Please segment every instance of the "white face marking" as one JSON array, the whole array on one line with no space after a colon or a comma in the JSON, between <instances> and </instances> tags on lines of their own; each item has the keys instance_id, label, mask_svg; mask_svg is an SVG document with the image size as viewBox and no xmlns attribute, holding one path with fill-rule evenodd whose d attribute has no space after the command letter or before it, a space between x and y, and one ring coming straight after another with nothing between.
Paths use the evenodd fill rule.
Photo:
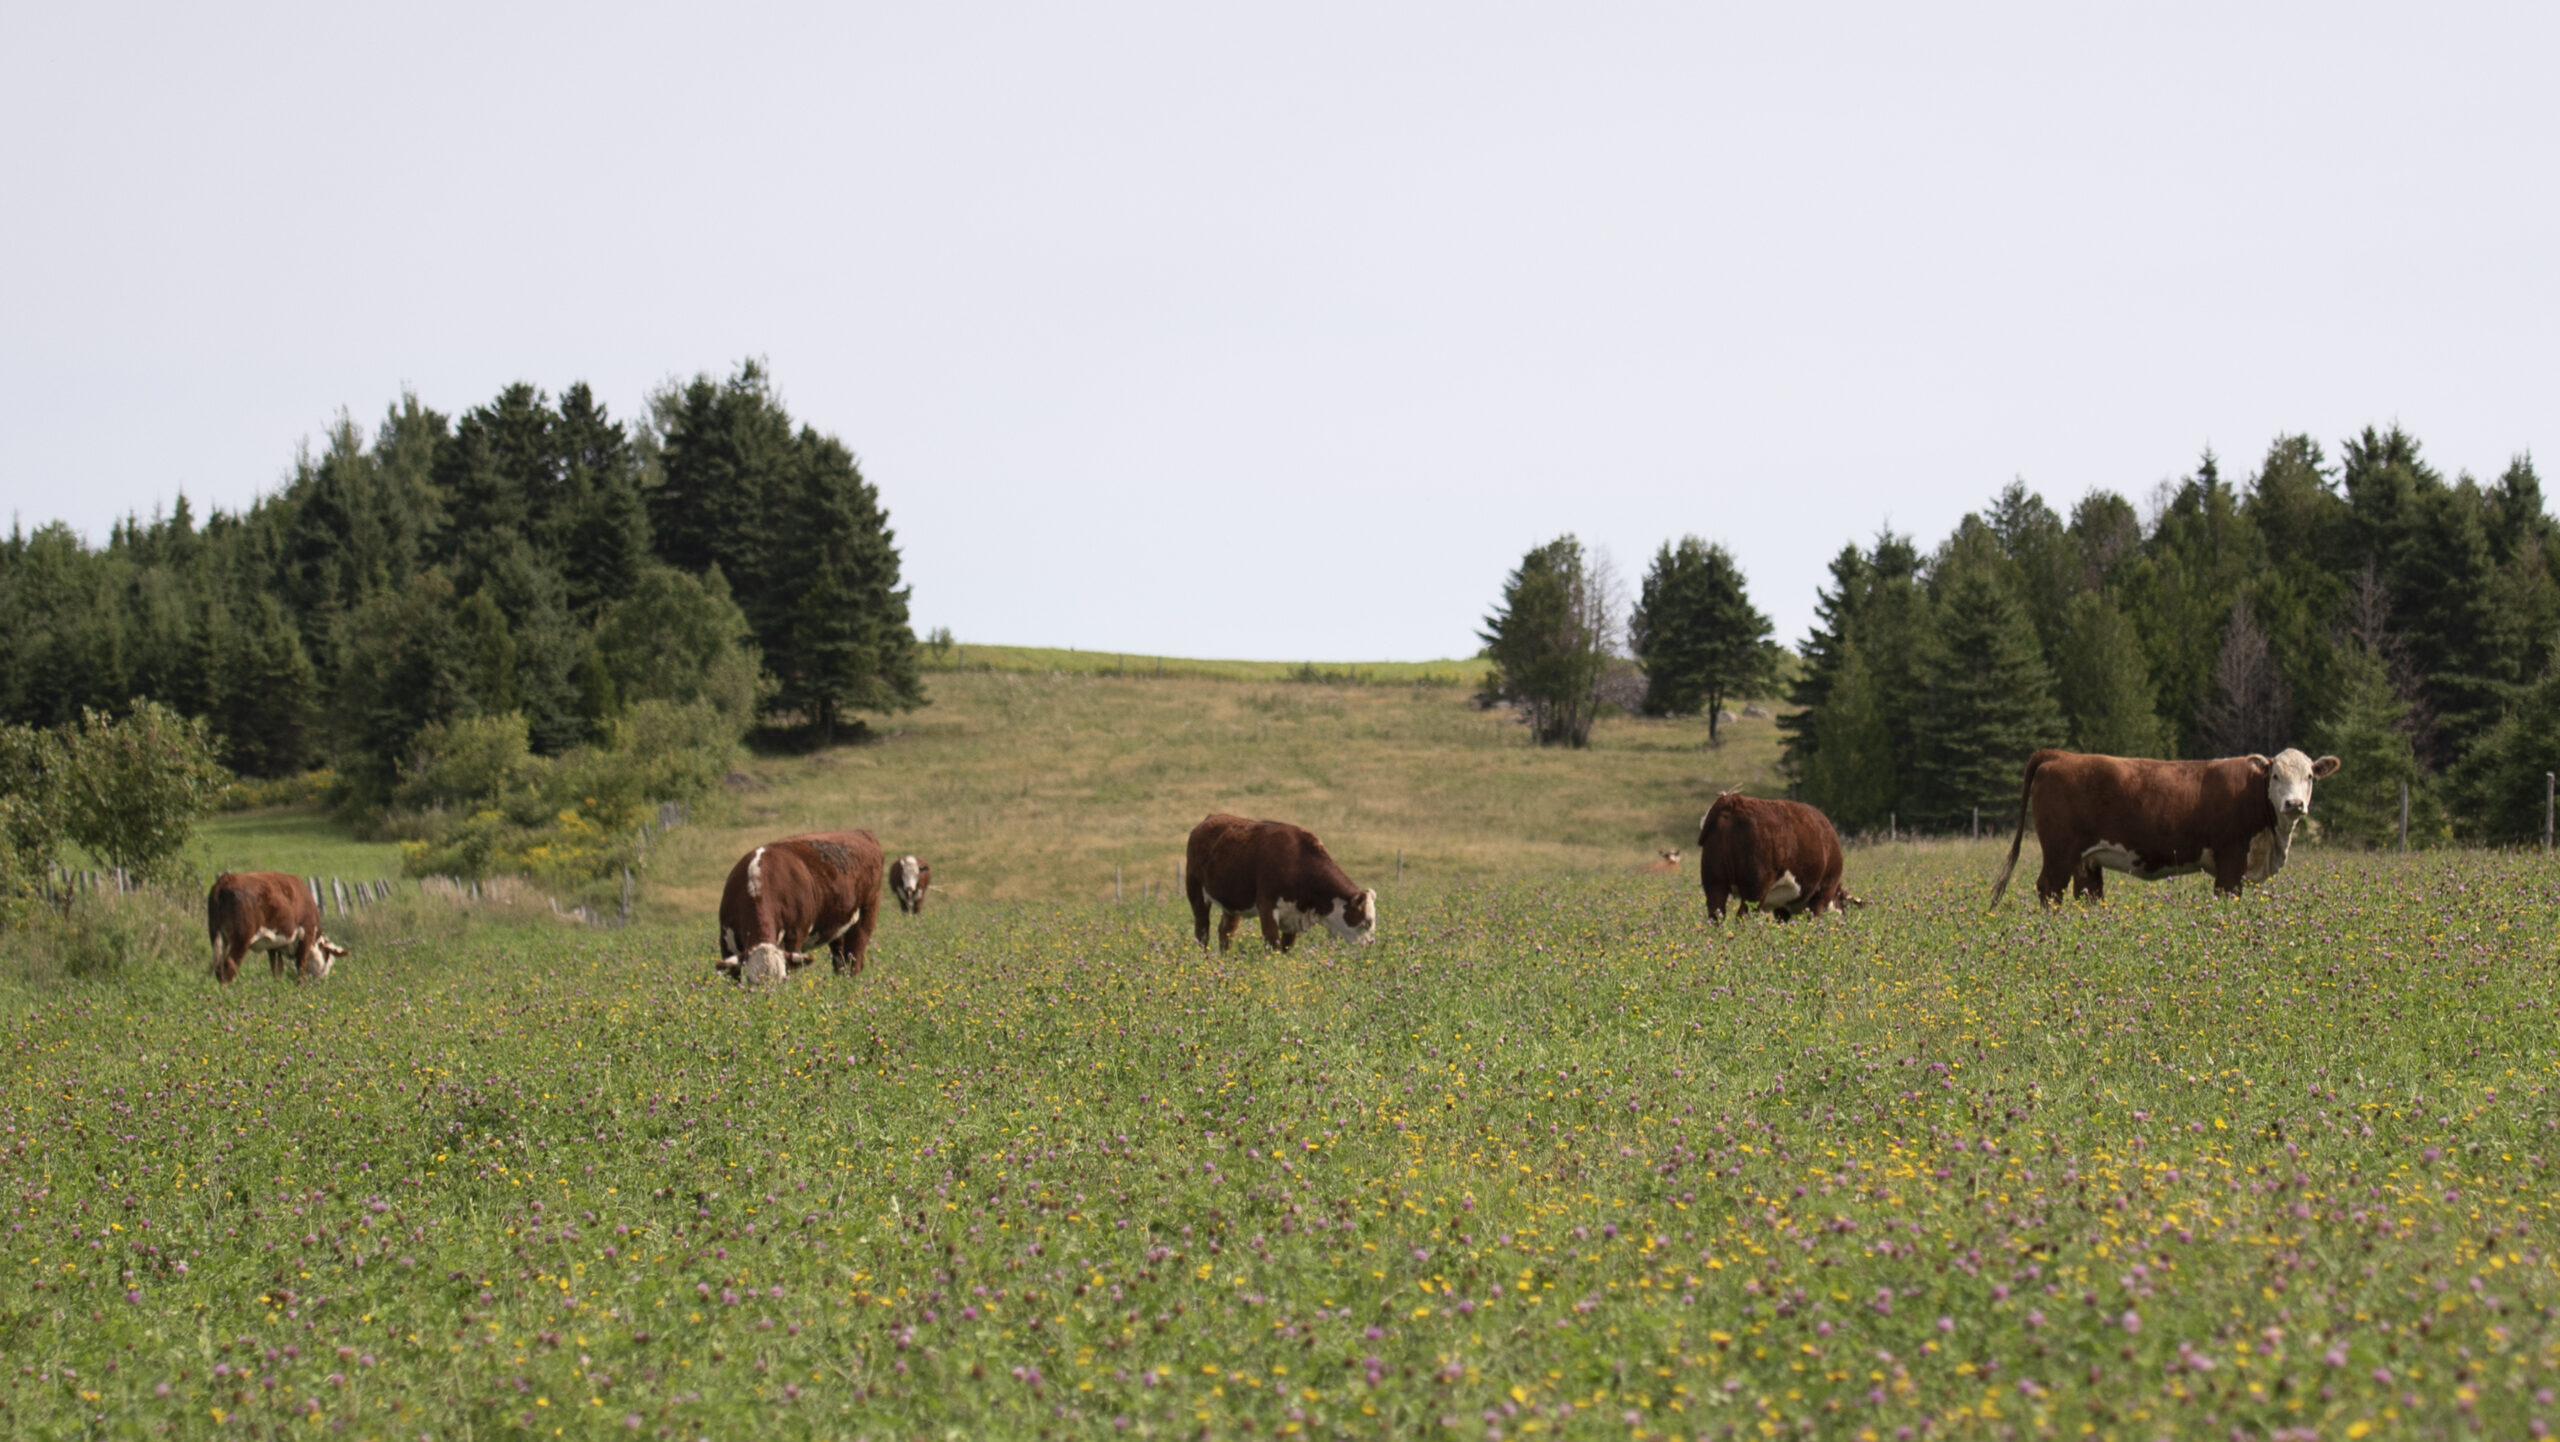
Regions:
<instances>
[{"instance_id":1,"label":"white face marking","mask_svg":"<svg viewBox=\"0 0 2560 1442\"><path fill-rule=\"evenodd\" d=\"M1363 924L1355 925L1349 921L1349 913L1353 908L1342 901L1332 903L1318 916L1326 928L1339 938L1365 945L1374 940L1377 917L1376 892L1372 889L1362 892L1360 909L1365 918Z\"/></svg>"},{"instance_id":2,"label":"white face marking","mask_svg":"<svg viewBox=\"0 0 2560 1442\"><path fill-rule=\"evenodd\" d=\"M899 890L910 897L914 894L918 884L919 859L911 855L901 858L898 864Z\"/></svg>"},{"instance_id":3,"label":"white face marking","mask_svg":"<svg viewBox=\"0 0 2560 1442\"><path fill-rule=\"evenodd\" d=\"M741 959L739 978L742 984L749 986L777 984L786 979L789 967L788 954L778 945L764 943L750 949Z\"/></svg>"},{"instance_id":4,"label":"white face marking","mask_svg":"<svg viewBox=\"0 0 2560 1442\"><path fill-rule=\"evenodd\" d=\"M2311 806L2316 764L2301 750L2288 748L2268 760L2267 796L2280 820L2292 820L2308 814Z\"/></svg>"},{"instance_id":5,"label":"white face marking","mask_svg":"<svg viewBox=\"0 0 2560 1442\"><path fill-rule=\"evenodd\" d=\"M1761 900L1762 906L1770 908L1783 908L1798 900L1802 894L1802 888L1791 870L1786 870L1772 883Z\"/></svg>"},{"instance_id":6,"label":"white face marking","mask_svg":"<svg viewBox=\"0 0 2560 1442\"><path fill-rule=\"evenodd\" d=\"M761 893L761 861L766 849L760 846L750 856L747 875L747 892L750 897L759 897Z\"/></svg>"}]
</instances>

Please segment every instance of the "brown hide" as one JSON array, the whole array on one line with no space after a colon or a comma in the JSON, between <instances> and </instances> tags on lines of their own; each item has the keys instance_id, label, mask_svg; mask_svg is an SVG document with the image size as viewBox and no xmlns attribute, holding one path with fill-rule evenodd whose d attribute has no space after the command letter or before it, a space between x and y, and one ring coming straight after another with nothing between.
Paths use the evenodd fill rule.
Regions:
<instances>
[{"instance_id":1,"label":"brown hide","mask_svg":"<svg viewBox=\"0 0 2560 1442\"><path fill-rule=\"evenodd\" d=\"M902 911L910 914L921 913L932 875L930 865L913 855L906 855L889 864L888 884ZM913 884L908 882L907 870L912 865L914 872Z\"/></svg>"},{"instance_id":2,"label":"brown hide","mask_svg":"<svg viewBox=\"0 0 2560 1442\"><path fill-rule=\"evenodd\" d=\"M1842 885L1843 858L1835 828L1821 811L1800 803L1730 794L1719 796L1702 819L1698 839L1701 883L1711 919L1721 920L1729 897L1740 907L1761 905L1783 922L1798 914L1837 911L1850 900ZM1784 894L1791 884L1795 895Z\"/></svg>"},{"instance_id":3,"label":"brown hide","mask_svg":"<svg viewBox=\"0 0 2560 1442\"><path fill-rule=\"evenodd\" d=\"M346 949L323 937L318 904L303 878L281 873L225 873L216 878L207 898L207 938L215 950L211 970L218 981L227 984L234 979L248 950L266 950L273 974L282 974L286 951L295 957L294 980L319 979Z\"/></svg>"},{"instance_id":4,"label":"brown hide","mask_svg":"<svg viewBox=\"0 0 2560 1442\"><path fill-rule=\"evenodd\" d=\"M2217 895L2238 895L2256 857L2280 868L2291 823L2280 819L2267 790L2272 763L2264 756L2181 761L2116 757L2048 749L2035 752L2025 765L2017 833L1991 899L1998 903L2015 867L2027 822L2031 815L2044 858L2036 886L2041 900L2058 903L2067 884L2078 896L2102 898L2106 856L2137 879L2154 880L2200 870L2212 873ZM2335 773L2337 759L2324 756L2310 768L2314 779Z\"/></svg>"},{"instance_id":5,"label":"brown hide","mask_svg":"<svg viewBox=\"0 0 2560 1442\"><path fill-rule=\"evenodd\" d=\"M860 830L796 836L768 843L740 858L727 878L719 912L722 970L736 974L740 958L757 944L775 944L789 954L793 967L807 964L811 946L822 941L829 948L835 971L858 975L866 961L870 939L877 923L884 871L880 847L872 833Z\"/></svg>"},{"instance_id":6,"label":"brown hide","mask_svg":"<svg viewBox=\"0 0 2560 1442\"><path fill-rule=\"evenodd\" d=\"M1341 922L1364 942L1375 934L1375 893L1355 886L1312 833L1291 823L1213 814L1197 825L1189 836L1184 881L1200 945L1207 948L1211 903L1225 912L1219 930L1220 950L1229 949L1245 912L1258 915L1266 945L1289 951L1298 932L1322 921L1339 906Z\"/></svg>"}]
</instances>

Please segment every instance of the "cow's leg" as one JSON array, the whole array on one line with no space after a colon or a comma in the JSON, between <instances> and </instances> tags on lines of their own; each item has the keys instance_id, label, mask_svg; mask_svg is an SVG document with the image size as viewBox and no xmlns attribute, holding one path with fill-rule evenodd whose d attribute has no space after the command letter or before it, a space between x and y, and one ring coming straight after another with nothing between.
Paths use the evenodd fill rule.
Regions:
<instances>
[{"instance_id":1,"label":"cow's leg","mask_svg":"<svg viewBox=\"0 0 2560 1442\"><path fill-rule=\"evenodd\" d=\"M1219 949L1222 953L1231 950L1234 937L1242 922L1242 914L1234 911L1223 911L1218 931Z\"/></svg>"},{"instance_id":2,"label":"cow's leg","mask_svg":"<svg viewBox=\"0 0 2560 1442\"><path fill-rule=\"evenodd\" d=\"M2244 839L2240 844L2232 846L2217 846L2213 852L2216 896L2236 898L2241 896L2248 866L2248 844Z\"/></svg>"},{"instance_id":3,"label":"cow's leg","mask_svg":"<svg viewBox=\"0 0 2560 1442\"><path fill-rule=\"evenodd\" d=\"M1728 895L1727 888L1716 885L1710 885L1704 889L1710 921L1719 922L1723 921Z\"/></svg>"},{"instance_id":4,"label":"cow's leg","mask_svg":"<svg viewBox=\"0 0 2560 1442\"><path fill-rule=\"evenodd\" d=\"M1209 946L1211 904L1196 876L1186 876L1187 897L1194 920L1195 937L1205 952Z\"/></svg>"},{"instance_id":5,"label":"cow's leg","mask_svg":"<svg viewBox=\"0 0 2560 1442\"><path fill-rule=\"evenodd\" d=\"M858 977L866 964L868 951L873 931L877 924L879 908L875 904L865 908L851 932L851 975Z\"/></svg>"},{"instance_id":6,"label":"cow's leg","mask_svg":"<svg viewBox=\"0 0 2560 1442\"><path fill-rule=\"evenodd\" d=\"M2076 852L2073 848L2051 843L2042 843L2043 858L2037 884L2040 901L2046 904L2059 904L2066 889L2071 883L2078 869Z\"/></svg>"},{"instance_id":7,"label":"cow's leg","mask_svg":"<svg viewBox=\"0 0 2560 1442\"><path fill-rule=\"evenodd\" d=\"M213 973L219 983L227 985L235 979L247 950L245 941L226 938L218 944L213 963Z\"/></svg>"},{"instance_id":8,"label":"cow's leg","mask_svg":"<svg viewBox=\"0 0 2560 1442\"><path fill-rule=\"evenodd\" d=\"M2093 860L2085 863L2074 878L2074 892L2077 897L2093 902L2103 900L2105 885L2105 868Z\"/></svg>"},{"instance_id":9,"label":"cow's leg","mask_svg":"<svg viewBox=\"0 0 2560 1442\"><path fill-rule=\"evenodd\" d=\"M1298 933L1284 930L1280 933L1279 948L1283 953L1289 952L1293 946Z\"/></svg>"},{"instance_id":10,"label":"cow's leg","mask_svg":"<svg viewBox=\"0 0 2560 1442\"><path fill-rule=\"evenodd\" d=\"M1268 949L1283 949L1283 934L1278 923L1272 898L1265 896L1257 899L1256 908L1263 938Z\"/></svg>"}]
</instances>

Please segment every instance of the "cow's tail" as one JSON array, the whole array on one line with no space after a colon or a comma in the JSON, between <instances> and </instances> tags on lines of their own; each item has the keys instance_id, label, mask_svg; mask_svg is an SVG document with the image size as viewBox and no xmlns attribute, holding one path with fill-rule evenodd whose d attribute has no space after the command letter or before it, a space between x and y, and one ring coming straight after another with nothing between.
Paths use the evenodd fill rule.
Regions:
<instances>
[{"instance_id":1,"label":"cow's tail","mask_svg":"<svg viewBox=\"0 0 2560 1442\"><path fill-rule=\"evenodd\" d=\"M1991 899L1992 905L1996 907L2002 898L2014 872L2020 853L2035 778L2042 765L2050 758L2061 753L2049 750L2039 750L2029 757L2024 770L2018 813L2012 844L2005 862L1995 881Z\"/></svg>"}]
</instances>

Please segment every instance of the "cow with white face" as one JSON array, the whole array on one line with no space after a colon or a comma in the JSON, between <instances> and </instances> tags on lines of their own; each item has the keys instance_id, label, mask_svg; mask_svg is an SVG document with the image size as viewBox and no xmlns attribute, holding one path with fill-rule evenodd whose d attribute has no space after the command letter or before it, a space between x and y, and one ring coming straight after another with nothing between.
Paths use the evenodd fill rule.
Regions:
<instances>
[{"instance_id":1,"label":"cow with white face","mask_svg":"<svg viewBox=\"0 0 2560 1442\"><path fill-rule=\"evenodd\" d=\"M2120 871L2145 881L2210 871L2218 895L2237 896L2246 882L2264 882L2282 870L2294 829L2311 811L2315 782L2333 775L2341 764L2334 755L2314 759L2294 748L2271 757L2253 755L2209 761L2132 759L2040 749L2026 764L2016 836L1992 894L1996 905L2013 873L2030 814L2045 858L2037 883L2041 900L2058 902L2066 885L2083 898L2102 898L2104 871Z\"/></svg>"},{"instance_id":2,"label":"cow with white face","mask_svg":"<svg viewBox=\"0 0 2560 1442\"><path fill-rule=\"evenodd\" d=\"M1184 881L1199 943L1208 947L1212 906L1224 912L1218 932L1220 950L1228 950L1245 914L1258 915L1266 945L1286 953L1301 933L1320 926L1343 940L1365 945L1374 939L1378 915L1376 891L1355 886L1312 833L1291 823L1213 813L1194 828L1187 845Z\"/></svg>"},{"instance_id":3,"label":"cow with white face","mask_svg":"<svg viewBox=\"0 0 2560 1442\"><path fill-rule=\"evenodd\" d=\"M910 853L890 864L888 876L889 886L902 911L909 914L921 913L932 875L930 865Z\"/></svg>"}]
</instances>

